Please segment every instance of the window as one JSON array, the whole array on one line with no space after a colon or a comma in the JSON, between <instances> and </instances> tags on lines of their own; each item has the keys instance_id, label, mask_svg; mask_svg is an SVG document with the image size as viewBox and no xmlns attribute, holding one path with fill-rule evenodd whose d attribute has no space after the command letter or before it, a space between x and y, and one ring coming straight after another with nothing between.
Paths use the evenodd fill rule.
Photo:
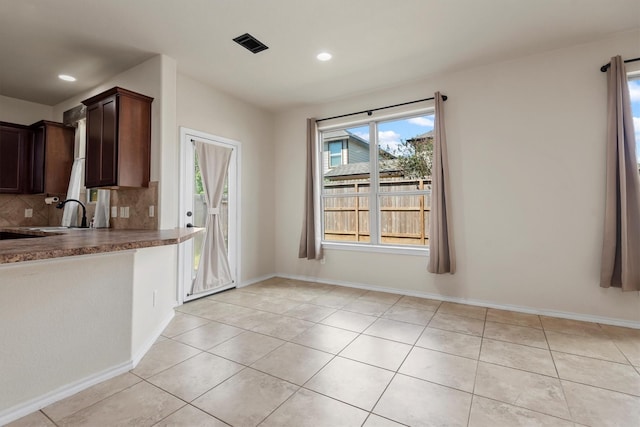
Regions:
<instances>
[{"instance_id":1,"label":"window","mask_svg":"<svg viewBox=\"0 0 640 427\"><path fill-rule=\"evenodd\" d=\"M639 173L640 173L640 72L629 74L628 84L629 88L634 127L635 131L636 147L637 160Z\"/></svg>"},{"instance_id":2,"label":"window","mask_svg":"<svg viewBox=\"0 0 640 427\"><path fill-rule=\"evenodd\" d=\"M342 164L342 141L334 141L328 143L329 149L329 167L332 168L336 167Z\"/></svg>"},{"instance_id":3,"label":"window","mask_svg":"<svg viewBox=\"0 0 640 427\"><path fill-rule=\"evenodd\" d=\"M354 127L334 128L328 131L321 131L322 147L328 147L331 169L324 169L322 198L323 210L323 243L347 242L364 246L394 246L424 248L428 247L433 141L433 113L385 121L381 120L372 121L363 126ZM332 144L329 140L339 135L346 140L345 149L349 163L334 167Z\"/></svg>"}]
</instances>

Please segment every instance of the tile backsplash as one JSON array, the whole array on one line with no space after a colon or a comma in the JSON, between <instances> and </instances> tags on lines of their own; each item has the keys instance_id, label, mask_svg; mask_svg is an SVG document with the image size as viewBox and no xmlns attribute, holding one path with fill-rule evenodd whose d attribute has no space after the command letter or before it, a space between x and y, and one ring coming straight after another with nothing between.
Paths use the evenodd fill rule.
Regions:
<instances>
[{"instance_id":1,"label":"tile backsplash","mask_svg":"<svg viewBox=\"0 0 640 427\"><path fill-rule=\"evenodd\" d=\"M38 226L59 225L62 217L62 210L56 209L54 205L46 205L44 201L45 195L24 195L0 194L0 226ZM32 217L25 217L25 210L31 209L32 213ZM50 195L64 198L64 195L56 195Z\"/></svg>"},{"instance_id":2,"label":"tile backsplash","mask_svg":"<svg viewBox=\"0 0 640 427\"><path fill-rule=\"evenodd\" d=\"M158 182L150 182L148 188L120 188L116 190L111 190L110 207L117 207L118 217L110 217L110 228L117 229L137 229L154 230L158 229ZM120 211L122 207L129 207L129 218L121 218ZM149 206L154 206L154 217L149 217Z\"/></svg>"},{"instance_id":3,"label":"tile backsplash","mask_svg":"<svg viewBox=\"0 0 640 427\"><path fill-rule=\"evenodd\" d=\"M154 230L158 228L158 182L150 182L149 188L120 188L110 190L110 207L117 207L118 217L110 217L110 228L117 229L139 229ZM63 209L55 209L55 205L46 205L44 201L46 196L42 194L32 195L22 195L0 194L0 227L17 226L57 226L61 224ZM88 222L90 222L95 212L95 203L86 203L86 191L82 191L79 198L86 206ZM122 218L120 214L120 207L129 207L129 218ZM149 206L154 206L154 217L149 216ZM64 200L67 196L63 194L51 194L47 196L57 196ZM29 208L32 212L32 217L25 217L25 212ZM78 206L80 216L80 207Z\"/></svg>"}]
</instances>

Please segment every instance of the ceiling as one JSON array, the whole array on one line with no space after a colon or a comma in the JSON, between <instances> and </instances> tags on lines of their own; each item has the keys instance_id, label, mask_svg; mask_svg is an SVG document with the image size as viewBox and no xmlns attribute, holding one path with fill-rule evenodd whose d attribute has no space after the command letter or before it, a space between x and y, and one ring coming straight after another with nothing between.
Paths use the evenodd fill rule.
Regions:
<instances>
[{"instance_id":1,"label":"ceiling","mask_svg":"<svg viewBox=\"0 0 640 427\"><path fill-rule=\"evenodd\" d=\"M274 111L302 104L325 102L400 84L435 74L452 71L600 39L614 33L640 28L640 1L636 0L337 0L0 0L0 95L49 105L53 105L92 88L119 73L157 54L164 54L175 59L180 72L253 104ZM247 31L269 46L268 50L254 55L231 40ZM323 49L333 54L332 61L320 62L314 57ZM79 79L73 83L63 82L56 77L62 73L71 74Z\"/></svg>"}]
</instances>

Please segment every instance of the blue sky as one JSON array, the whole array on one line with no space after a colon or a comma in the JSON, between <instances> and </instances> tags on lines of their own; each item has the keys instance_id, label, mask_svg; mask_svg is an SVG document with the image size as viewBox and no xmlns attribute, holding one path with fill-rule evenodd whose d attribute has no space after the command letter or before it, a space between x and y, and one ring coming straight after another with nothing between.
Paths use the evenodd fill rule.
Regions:
<instances>
[{"instance_id":1,"label":"blue sky","mask_svg":"<svg viewBox=\"0 0 640 427\"><path fill-rule=\"evenodd\" d=\"M640 163L640 96L640 79L637 79L629 81L630 99L631 97L632 110L634 121L636 140L636 147L638 160Z\"/></svg>"},{"instance_id":2,"label":"blue sky","mask_svg":"<svg viewBox=\"0 0 640 427\"><path fill-rule=\"evenodd\" d=\"M432 130L434 125L433 121L434 115L424 115L412 118L379 123L378 127L379 139L379 143L380 147L390 152L395 150L400 142ZM369 141L369 133L368 126L347 129L351 132L365 140Z\"/></svg>"}]
</instances>

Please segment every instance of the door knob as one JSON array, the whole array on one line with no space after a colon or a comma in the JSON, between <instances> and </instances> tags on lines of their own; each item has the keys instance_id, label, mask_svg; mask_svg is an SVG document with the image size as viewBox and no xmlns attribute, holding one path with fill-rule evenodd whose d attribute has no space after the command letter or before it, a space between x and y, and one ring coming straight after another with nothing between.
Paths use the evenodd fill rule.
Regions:
<instances>
[{"instance_id":1,"label":"door knob","mask_svg":"<svg viewBox=\"0 0 640 427\"><path fill-rule=\"evenodd\" d=\"M187 223L186 226L188 228L192 228L194 227L192 223Z\"/></svg>"}]
</instances>

